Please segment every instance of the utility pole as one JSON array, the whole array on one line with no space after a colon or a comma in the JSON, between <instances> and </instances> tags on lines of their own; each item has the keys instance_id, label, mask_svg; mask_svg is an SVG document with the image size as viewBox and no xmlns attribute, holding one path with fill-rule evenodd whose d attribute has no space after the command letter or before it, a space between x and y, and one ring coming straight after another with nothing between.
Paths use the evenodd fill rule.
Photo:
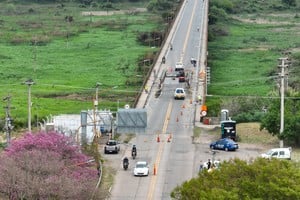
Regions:
<instances>
[{"instance_id":1,"label":"utility pole","mask_svg":"<svg viewBox=\"0 0 300 200\"><path fill-rule=\"evenodd\" d=\"M284 87L285 79L285 70L288 66L289 62L289 58L287 57L283 57L285 58L279 58L280 64L278 67L281 68L281 72L279 76L280 76L281 81L280 88L281 101L280 106L280 135L281 137L284 131L284 101L285 85ZM284 145L283 141L284 140L280 139L279 146L282 148Z\"/></svg>"},{"instance_id":2,"label":"utility pole","mask_svg":"<svg viewBox=\"0 0 300 200\"><path fill-rule=\"evenodd\" d=\"M98 111L98 96L99 86L102 84L97 82L96 85L96 94L94 104L96 111Z\"/></svg>"},{"instance_id":3,"label":"utility pole","mask_svg":"<svg viewBox=\"0 0 300 200\"><path fill-rule=\"evenodd\" d=\"M6 134L7 148L10 144L11 138L11 130L13 129L13 125L12 124L13 120L10 115L10 109L12 108L14 108L10 106L10 102L11 96L8 96L2 99L4 100L2 101L6 101L7 103L5 107L4 106L6 113L5 122L5 126L4 128L6 132Z\"/></svg>"},{"instance_id":4,"label":"utility pole","mask_svg":"<svg viewBox=\"0 0 300 200\"><path fill-rule=\"evenodd\" d=\"M26 84L28 87L28 131L31 132L31 103L32 105L31 98L31 87L34 83L35 82L31 79L28 80L23 83Z\"/></svg>"},{"instance_id":5,"label":"utility pole","mask_svg":"<svg viewBox=\"0 0 300 200\"><path fill-rule=\"evenodd\" d=\"M96 125L97 122L96 113L98 117L98 94L99 86L102 84L97 82L96 85L96 96L94 101L93 118L93 128L94 136L92 146L94 157L95 163L96 161L96 166L99 173L100 167L100 155L98 145L98 140L101 134L101 131L99 135L99 131L98 133Z\"/></svg>"}]
</instances>

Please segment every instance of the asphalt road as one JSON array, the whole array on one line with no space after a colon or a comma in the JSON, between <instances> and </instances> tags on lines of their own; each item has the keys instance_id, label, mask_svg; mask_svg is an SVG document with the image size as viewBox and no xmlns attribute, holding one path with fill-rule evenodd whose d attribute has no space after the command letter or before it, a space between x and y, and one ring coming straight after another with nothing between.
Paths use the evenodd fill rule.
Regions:
<instances>
[{"instance_id":1,"label":"asphalt road","mask_svg":"<svg viewBox=\"0 0 300 200\"><path fill-rule=\"evenodd\" d=\"M130 161L129 169L126 171L122 169L122 158L126 156L130 157L130 150L131 146L122 145L122 151L117 155L106 155L105 157L116 167L117 171L114 184L111 191L110 199L114 200L155 199L170 199L170 192L177 186L197 175L199 167L199 152L207 151L207 146L199 147L193 143L192 137L195 120L195 110L196 106L195 98L198 87L198 78L199 64L195 68L190 62L191 58L200 58L202 31L202 23L204 15L203 1L193 0L189 0L184 3L169 37L170 44L166 44L166 52L163 52L166 58L166 63L160 66L172 72L176 62L182 62L185 66L185 71L190 73L190 88L186 88L186 83L178 83L178 78L167 77L164 82L161 95L157 99L154 95L155 89L150 92L148 102L146 105L148 120L148 126L144 134L138 134L131 143L137 145L137 158ZM132 172L135 162L139 160L148 161L151 174L147 177L134 177ZM185 87L187 95L184 100L174 100L174 90L178 87ZM172 51L168 47L171 43L173 47ZM205 158L211 155L203 154ZM162 69L156 70L161 71Z\"/></svg>"}]
</instances>

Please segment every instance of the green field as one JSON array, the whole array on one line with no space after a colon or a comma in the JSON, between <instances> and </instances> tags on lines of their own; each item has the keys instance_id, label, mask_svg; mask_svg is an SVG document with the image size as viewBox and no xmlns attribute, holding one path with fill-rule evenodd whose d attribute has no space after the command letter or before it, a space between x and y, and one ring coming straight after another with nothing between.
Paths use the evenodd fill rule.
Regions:
<instances>
[{"instance_id":1,"label":"green field","mask_svg":"<svg viewBox=\"0 0 300 200\"><path fill-rule=\"evenodd\" d=\"M0 97L11 96L11 115L14 119L17 126L27 123L27 110L28 86L23 84L27 80L32 79L35 84L31 86L33 124L37 120L50 115L65 113L80 113L81 110L92 109L96 88L96 83L100 83L99 92L99 108L115 110L120 106L133 103L137 94L142 88L143 78L151 66L147 63L141 63L147 55L153 55L159 49L150 40L148 45L143 45L137 42L137 35L141 32L149 32L153 30L161 30L163 25L159 16L146 12L127 12L123 14L96 16L82 16L82 11L91 11L91 8L81 8L76 4L64 4L63 8L55 4L16 4L0 3L0 11L1 15L0 22L0 61L1 65L0 72ZM73 16L71 21L66 20L65 16ZM4 118L4 109L0 116ZM143 5L132 5L131 7Z\"/></svg>"},{"instance_id":2,"label":"green field","mask_svg":"<svg viewBox=\"0 0 300 200\"><path fill-rule=\"evenodd\" d=\"M226 108L230 110L233 117L242 118L236 115L249 116L242 120L258 121L262 112L261 108L268 105L270 97L278 94L279 72L280 74L278 59L287 56L285 53L290 52L289 56L292 60L292 64L289 66L288 81L289 87L293 87L294 90L299 91L300 85L299 59L300 55L299 29L300 21L299 13L300 7L300 1L297 1L297 7L285 7L281 0L272 0L268 1L235 1L235 7L233 12L217 22L214 29L209 29L217 32L216 36L208 44L208 67L210 67L210 81L207 92L208 95L206 103L209 109L208 116L218 116L221 109ZM213 0L222 4L223 1ZM240 105L235 104L242 101ZM255 115L259 117L250 117Z\"/></svg>"},{"instance_id":3,"label":"green field","mask_svg":"<svg viewBox=\"0 0 300 200\"><path fill-rule=\"evenodd\" d=\"M277 73L278 58L283 57L282 52L300 47L300 43L297 37L293 36L300 33L299 27L300 19L299 17L295 23L295 18L291 15L291 20L286 24L281 24L280 22L271 24L267 21L261 24L251 23L253 22L246 23L241 21L233 20L228 24L228 36L221 37L214 41L209 43L210 64L212 77L211 78L211 84L208 90L209 94L225 96L266 96L269 92L275 88L276 84L275 77ZM275 18L280 21L285 19L277 19L278 17ZM242 19L247 19L244 15Z\"/></svg>"}]
</instances>

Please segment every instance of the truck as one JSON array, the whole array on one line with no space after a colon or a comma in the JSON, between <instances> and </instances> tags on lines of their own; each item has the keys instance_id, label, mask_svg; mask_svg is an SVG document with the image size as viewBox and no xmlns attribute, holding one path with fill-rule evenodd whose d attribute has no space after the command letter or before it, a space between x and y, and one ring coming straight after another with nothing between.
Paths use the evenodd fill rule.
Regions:
<instances>
[{"instance_id":1,"label":"truck","mask_svg":"<svg viewBox=\"0 0 300 200\"><path fill-rule=\"evenodd\" d=\"M221 121L221 138L229 138L235 141L237 140L236 125L236 121L230 120L223 120L225 121Z\"/></svg>"}]
</instances>

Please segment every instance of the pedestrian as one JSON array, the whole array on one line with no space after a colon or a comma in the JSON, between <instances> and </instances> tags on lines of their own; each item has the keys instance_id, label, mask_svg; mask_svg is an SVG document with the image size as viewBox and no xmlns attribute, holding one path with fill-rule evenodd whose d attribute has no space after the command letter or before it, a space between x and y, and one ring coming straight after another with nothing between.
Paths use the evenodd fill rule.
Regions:
<instances>
[{"instance_id":1,"label":"pedestrian","mask_svg":"<svg viewBox=\"0 0 300 200\"><path fill-rule=\"evenodd\" d=\"M198 103L201 104L201 99L202 101L201 95L198 95Z\"/></svg>"},{"instance_id":2,"label":"pedestrian","mask_svg":"<svg viewBox=\"0 0 300 200\"><path fill-rule=\"evenodd\" d=\"M208 159L207 166L207 170L209 170L210 169L212 164L210 159Z\"/></svg>"},{"instance_id":3,"label":"pedestrian","mask_svg":"<svg viewBox=\"0 0 300 200\"><path fill-rule=\"evenodd\" d=\"M148 86L145 86L145 93L148 94Z\"/></svg>"},{"instance_id":4,"label":"pedestrian","mask_svg":"<svg viewBox=\"0 0 300 200\"><path fill-rule=\"evenodd\" d=\"M200 173L203 169L203 166L202 161L200 161L199 171Z\"/></svg>"}]
</instances>

